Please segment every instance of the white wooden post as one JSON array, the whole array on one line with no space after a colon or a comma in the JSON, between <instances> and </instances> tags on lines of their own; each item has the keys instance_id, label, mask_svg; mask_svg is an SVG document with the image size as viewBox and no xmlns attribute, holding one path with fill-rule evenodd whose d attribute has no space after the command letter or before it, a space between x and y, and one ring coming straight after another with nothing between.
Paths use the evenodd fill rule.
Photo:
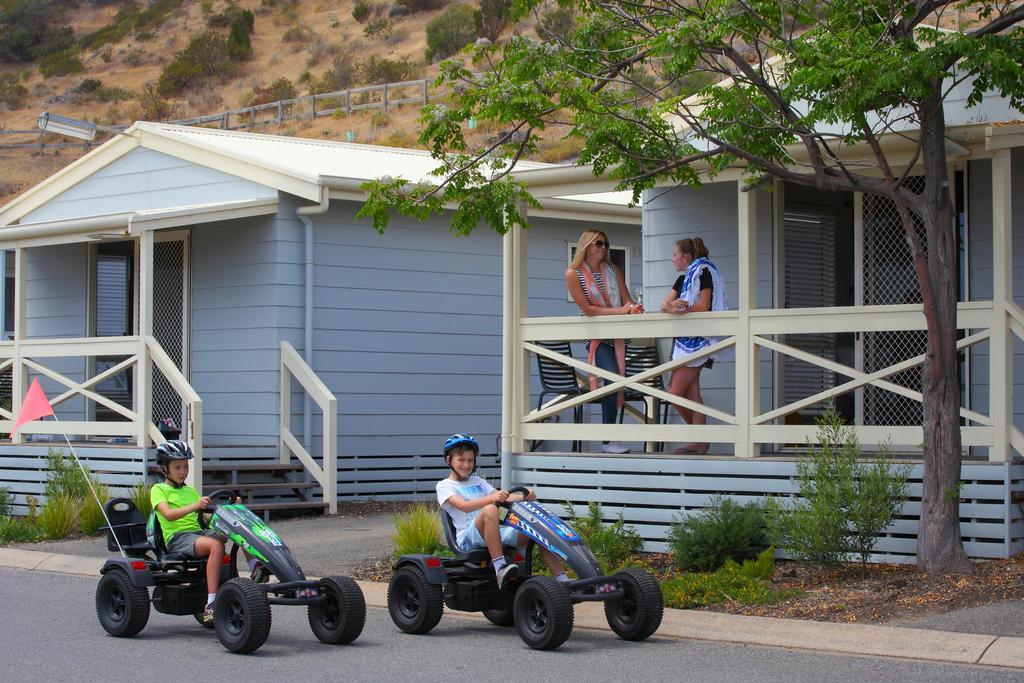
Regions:
<instances>
[{"instance_id":1,"label":"white wooden post","mask_svg":"<svg viewBox=\"0 0 1024 683\"><path fill-rule=\"evenodd\" d=\"M23 398L27 388L27 374L23 362L21 344L26 338L27 334L26 324L27 320L27 289L26 250L22 246L15 250L14 333L14 360L12 364L12 413L16 419L20 412ZM11 444L20 444L24 442L23 432L19 431L11 436Z\"/></svg>"},{"instance_id":2,"label":"white wooden post","mask_svg":"<svg viewBox=\"0 0 1024 683\"><path fill-rule=\"evenodd\" d=\"M1007 303L1013 301L1012 275L1013 271L1012 245L1013 241L1012 226L1011 163L1010 150L998 150L992 160L992 184L993 216L992 224L993 248L993 316L990 341L989 374L990 410L994 431L993 444L989 451L989 461L1007 462L1010 456L1009 444L1013 421L1013 342L1007 320Z\"/></svg>"},{"instance_id":3,"label":"white wooden post","mask_svg":"<svg viewBox=\"0 0 1024 683\"><path fill-rule=\"evenodd\" d=\"M290 431L291 425L291 375L284 361L282 347L279 363L280 368L279 377L279 403L280 407L279 414L279 459L282 464L288 464L290 460L290 450L286 443L285 436L286 431Z\"/></svg>"},{"instance_id":4,"label":"white wooden post","mask_svg":"<svg viewBox=\"0 0 1024 683\"><path fill-rule=\"evenodd\" d=\"M743 183L737 182L738 218L738 305L739 317L735 348L736 352L735 403L737 426L737 439L735 443L735 456L747 458L759 456L759 445L753 442L751 424L753 418L760 410L760 381L759 352L751 340L750 313L756 304L756 198L756 190L743 191Z\"/></svg>"},{"instance_id":5,"label":"white wooden post","mask_svg":"<svg viewBox=\"0 0 1024 683\"><path fill-rule=\"evenodd\" d=\"M520 319L526 315L526 260L524 231L518 225L508 228L503 239L503 314L502 401L501 468L501 483L503 487L511 486L512 461L513 453L522 452L521 422L525 407L529 402L529 369L527 355L522 349ZM522 215L526 215L526 206L520 205L518 209Z\"/></svg>"}]
</instances>

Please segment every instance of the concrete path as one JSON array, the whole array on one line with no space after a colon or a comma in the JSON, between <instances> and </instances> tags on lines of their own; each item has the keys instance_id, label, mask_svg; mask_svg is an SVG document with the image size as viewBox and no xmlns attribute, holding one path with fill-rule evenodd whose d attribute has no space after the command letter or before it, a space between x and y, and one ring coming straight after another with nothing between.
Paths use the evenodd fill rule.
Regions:
<instances>
[{"instance_id":1,"label":"concrete path","mask_svg":"<svg viewBox=\"0 0 1024 683\"><path fill-rule=\"evenodd\" d=\"M658 635L662 637L796 649L841 654L899 658L941 663L994 666L1024 670L1024 638L952 632L940 630L857 624L845 624L740 616L685 610L667 609ZM33 571L42 571L84 576L97 576L104 560L99 557L86 557L17 548L0 548L0 566ZM607 631L602 607L592 602L576 606L576 628ZM386 607L386 584L359 582L370 607Z\"/></svg>"}]
</instances>

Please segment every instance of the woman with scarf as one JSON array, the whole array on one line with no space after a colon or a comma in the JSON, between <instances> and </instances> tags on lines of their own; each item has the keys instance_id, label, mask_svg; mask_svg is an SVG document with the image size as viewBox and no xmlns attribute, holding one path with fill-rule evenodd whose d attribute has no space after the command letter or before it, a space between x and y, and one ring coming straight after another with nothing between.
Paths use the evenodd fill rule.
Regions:
<instances>
[{"instance_id":1,"label":"woman with scarf","mask_svg":"<svg viewBox=\"0 0 1024 683\"><path fill-rule=\"evenodd\" d=\"M642 304L633 303L623 277L612 264L609 257L610 243L605 233L595 230L586 230L580 236L576 252L565 275L566 286L571 297L585 316L612 315L624 315L643 313ZM625 376L625 340L589 340L585 342L590 364L621 375ZM622 401L622 392L606 396L602 400L602 420L604 424L615 424L617 410ZM603 443L602 450L607 453L622 454L631 451L624 443L611 441ZM590 390L598 389L598 377L590 375Z\"/></svg>"},{"instance_id":2,"label":"woman with scarf","mask_svg":"<svg viewBox=\"0 0 1024 683\"><path fill-rule=\"evenodd\" d=\"M672 262L677 271L684 272L677 279L661 306L663 313L684 314L692 312L721 311L728 309L725 284L717 269L708 257L709 253L702 239L698 238L679 240L675 245ZM711 358L703 357L676 369L673 373L668 391L673 394L703 404L699 384L700 371L705 367L712 367L715 358L724 359L725 353L719 352ZM715 343L717 338L695 337L679 337L674 340L672 355L673 360L686 356ZM707 418L705 414L677 405L676 409L685 422L695 425L706 425ZM675 450L677 454L706 454L709 447L708 443L692 443Z\"/></svg>"}]
</instances>

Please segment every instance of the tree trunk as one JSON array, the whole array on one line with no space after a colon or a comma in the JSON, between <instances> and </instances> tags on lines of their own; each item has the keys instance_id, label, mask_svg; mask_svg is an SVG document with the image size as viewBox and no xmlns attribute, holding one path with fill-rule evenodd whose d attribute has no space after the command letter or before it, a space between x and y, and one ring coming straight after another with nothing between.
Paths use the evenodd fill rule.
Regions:
<instances>
[{"instance_id":1,"label":"tree trunk","mask_svg":"<svg viewBox=\"0 0 1024 683\"><path fill-rule=\"evenodd\" d=\"M928 572L969 573L972 567L963 548L959 517L959 496L961 477L960 390L958 372L956 315L958 291L957 235L948 177L941 92L941 83L936 83L933 96L921 104L921 131L926 189L917 206L927 232L927 282L921 282L922 294L929 288L933 296L931 311L927 310L929 301L924 297L928 327L926 356L922 374L923 412L923 480L920 523L917 546L917 567Z\"/></svg>"}]
</instances>

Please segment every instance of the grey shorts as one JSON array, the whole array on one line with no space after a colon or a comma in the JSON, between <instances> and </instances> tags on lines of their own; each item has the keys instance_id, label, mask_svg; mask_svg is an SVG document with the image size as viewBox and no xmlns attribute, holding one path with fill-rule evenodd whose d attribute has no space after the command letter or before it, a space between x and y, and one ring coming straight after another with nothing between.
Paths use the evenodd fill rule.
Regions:
<instances>
[{"instance_id":1,"label":"grey shorts","mask_svg":"<svg viewBox=\"0 0 1024 683\"><path fill-rule=\"evenodd\" d=\"M191 558L196 558L195 547L196 541L201 537L205 536L217 538L223 541L227 541L224 536L213 530L207 530L200 532L180 532L174 535L167 544L167 553L178 553Z\"/></svg>"}]
</instances>

